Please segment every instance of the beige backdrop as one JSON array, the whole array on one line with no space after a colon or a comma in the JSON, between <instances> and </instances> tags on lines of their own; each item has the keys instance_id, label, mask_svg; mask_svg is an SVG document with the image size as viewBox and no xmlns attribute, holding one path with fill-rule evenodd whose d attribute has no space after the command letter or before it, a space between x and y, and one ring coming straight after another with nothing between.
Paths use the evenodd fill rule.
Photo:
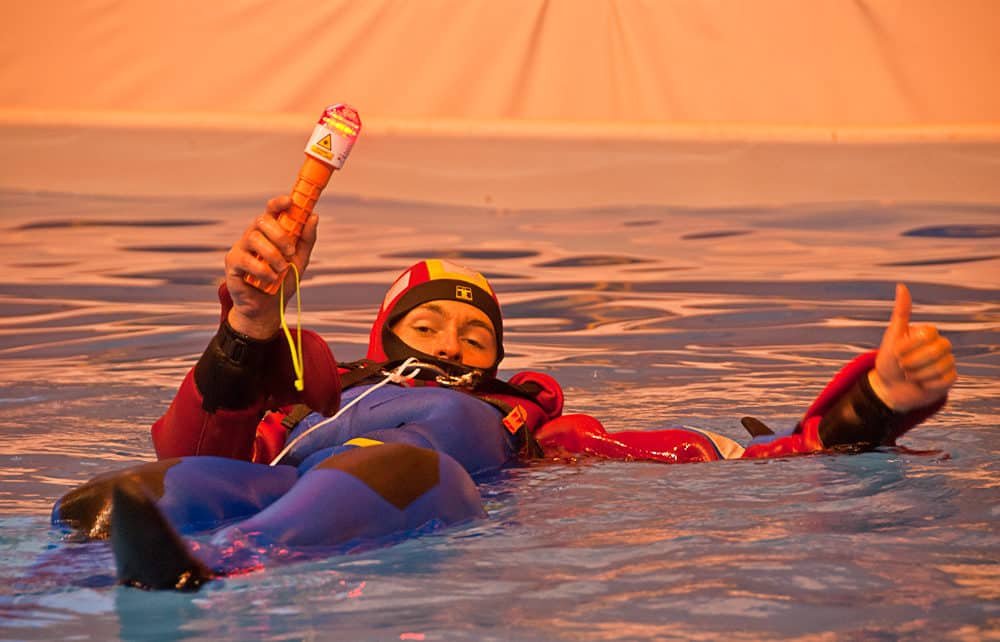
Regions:
<instances>
[{"instance_id":1,"label":"beige backdrop","mask_svg":"<svg viewBox=\"0 0 1000 642\"><path fill-rule=\"evenodd\" d=\"M359 109L367 127L342 180L342 190L367 195L506 205L671 201L704 204L820 198L952 198L995 201L1000 115L1000 0L335 0L149 1L61 0L46 3L0 0L0 188L125 193L242 193L286 188L313 120L328 102L350 102Z\"/></svg>"},{"instance_id":2,"label":"beige backdrop","mask_svg":"<svg viewBox=\"0 0 1000 642\"><path fill-rule=\"evenodd\" d=\"M3 108L308 113L337 96L351 99L369 114L381 117L654 122L722 122L807 125L876 125L986 123L1000 119L1000 2L993 0L319 0L249 1L157 0L135 1L59 0L52 2L5 0L0 42L0 104Z\"/></svg>"}]
</instances>

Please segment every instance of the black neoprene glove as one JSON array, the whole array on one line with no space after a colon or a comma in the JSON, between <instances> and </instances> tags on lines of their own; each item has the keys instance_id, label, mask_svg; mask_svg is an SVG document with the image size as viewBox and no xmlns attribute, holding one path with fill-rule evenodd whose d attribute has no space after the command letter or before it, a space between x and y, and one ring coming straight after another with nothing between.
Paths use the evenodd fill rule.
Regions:
<instances>
[{"instance_id":1,"label":"black neoprene glove","mask_svg":"<svg viewBox=\"0 0 1000 642\"><path fill-rule=\"evenodd\" d=\"M863 376L823 415L818 429L819 435L825 447L830 448L852 446L864 449L873 448L885 443L896 424L905 414L892 411L876 394L870 384L867 376Z\"/></svg>"},{"instance_id":2,"label":"black neoprene glove","mask_svg":"<svg viewBox=\"0 0 1000 642\"><path fill-rule=\"evenodd\" d=\"M270 377L274 376L274 365L281 349L280 334L266 340L255 339L234 330L227 321L224 321L194 368L194 378L197 388L203 397L203 409L211 413L220 408L232 410L245 409L267 396L270 385Z\"/></svg>"}]
</instances>

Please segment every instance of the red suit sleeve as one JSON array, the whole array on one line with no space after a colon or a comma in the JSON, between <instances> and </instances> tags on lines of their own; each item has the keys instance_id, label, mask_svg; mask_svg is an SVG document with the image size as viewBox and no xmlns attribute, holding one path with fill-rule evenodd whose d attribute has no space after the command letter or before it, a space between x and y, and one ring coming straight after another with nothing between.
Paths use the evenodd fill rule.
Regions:
<instances>
[{"instance_id":1,"label":"red suit sleeve","mask_svg":"<svg viewBox=\"0 0 1000 642\"><path fill-rule=\"evenodd\" d=\"M532 397L544 415L536 422L529 421L534 428L533 436L545 457L593 456L619 460L638 460L674 463L717 460L723 457L710 438L701 432L684 429L675 429L652 431L629 431L609 433L596 418L583 414L563 414L564 393L556 380L547 374L529 371L518 373L510 379L510 383L531 391Z\"/></svg>"},{"instance_id":2,"label":"red suit sleeve","mask_svg":"<svg viewBox=\"0 0 1000 642\"><path fill-rule=\"evenodd\" d=\"M529 371L516 373L508 382L531 392L531 397L543 414L545 420L550 420L560 416L563 410L564 400L564 393L559 383L551 376L544 373Z\"/></svg>"},{"instance_id":3,"label":"red suit sleeve","mask_svg":"<svg viewBox=\"0 0 1000 642\"><path fill-rule=\"evenodd\" d=\"M792 434L763 443L753 444L746 449L743 456L747 458L758 458L810 453L835 448L867 449L895 445L898 438L933 415L945 405L946 398L927 406L904 413L894 413L872 392L867 375L875 366L877 351L871 351L857 357L840 370L810 406Z\"/></svg>"},{"instance_id":4,"label":"red suit sleeve","mask_svg":"<svg viewBox=\"0 0 1000 642\"><path fill-rule=\"evenodd\" d=\"M708 436L698 431L683 429L671 429L647 431L626 431L609 433L596 418L583 414L568 414L557 418L547 423L535 433L535 438L546 457L561 457L586 455L618 460L631 460L654 461L666 463L687 463L719 460L723 457Z\"/></svg>"},{"instance_id":5,"label":"red suit sleeve","mask_svg":"<svg viewBox=\"0 0 1000 642\"><path fill-rule=\"evenodd\" d=\"M267 409L301 403L325 414L333 414L339 405L340 381L335 360L325 341L315 333L307 330L302 331L304 391L295 391L291 354L282 335L266 341L257 341L234 332L225 320L233 303L224 285L218 291L223 310L220 328L196 366L187 374L166 413L152 425L152 434L155 450L160 459L191 455L212 455L247 460L253 459L257 427Z\"/></svg>"},{"instance_id":6,"label":"red suit sleeve","mask_svg":"<svg viewBox=\"0 0 1000 642\"><path fill-rule=\"evenodd\" d=\"M238 459L250 460L256 427L263 412L263 400L245 408L234 410L219 408L211 412L204 410L201 395L195 383L193 368L185 377L175 397L164 415L152 425L152 438L157 457L161 459L191 455L213 455Z\"/></svg>"}]
</instances>

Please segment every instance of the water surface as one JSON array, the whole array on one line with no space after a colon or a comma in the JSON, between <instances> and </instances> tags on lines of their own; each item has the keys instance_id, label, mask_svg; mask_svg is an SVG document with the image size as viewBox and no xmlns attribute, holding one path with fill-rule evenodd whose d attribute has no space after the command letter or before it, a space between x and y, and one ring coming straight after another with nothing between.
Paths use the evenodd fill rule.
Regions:
<instances>
[{"instance_id":1,"label":"water surface","mask_svg":"<svg viewBox=\"0 0 1000 642\"><path fill-rule=\"evenodd\" d=\"M414 260L445 256L487 273L499 293L508 321L503 375L530 368L553 372L567 389L567 411L594 413L612 430L694 424L746 442L739 417L752 414L776 428L791 426L837 368L861 351L877 347L898 279L911 285L915 320L934 320L953 342L962 375L944 412L900 441L906 448L865 454L684 465L589 461L533 463L512 468L480 485L490 519L373 550L287 566L212 583L196 594L150 593L114 586L111 556L104 543L76 544L48 526L50 506L61 494L96 474L153 459L149 429L213 333L219 317L215 294L225 250L260 208L260 198L229 201L84 197L62 194L0 193L0 257L6 277L0 288L0 405L6 420L0 435L0 639L329 639L362 640L982 639L997 634L1000 578L998 523L998 287L1000 207L923 203L846 203L702 210L641 206L592 210L508 211L324 197L319 245L304 285L304 324L321 332L342 360L362 357L370 322L390 280Z\"/></svg>"}]
</instances>

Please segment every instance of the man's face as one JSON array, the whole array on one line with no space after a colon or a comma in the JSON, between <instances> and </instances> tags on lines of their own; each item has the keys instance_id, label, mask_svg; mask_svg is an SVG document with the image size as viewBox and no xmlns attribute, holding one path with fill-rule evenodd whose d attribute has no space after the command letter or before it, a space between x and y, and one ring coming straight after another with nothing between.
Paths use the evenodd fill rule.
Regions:
<instances>
[{"instance_id":1,"label":"man's face","mask_svg":"<svg viewBox=\"0 0 1000 642\"><path fill-rule=\"evenodd\" d=\"M416 307L391 326L391 330L405 343L412 348L439 358L461 363L466 366L487 369L493 366L497 356L496 336L490 319L482 310L466 303L450 300L434 300Z\"/></svg>"}]
</instances>

